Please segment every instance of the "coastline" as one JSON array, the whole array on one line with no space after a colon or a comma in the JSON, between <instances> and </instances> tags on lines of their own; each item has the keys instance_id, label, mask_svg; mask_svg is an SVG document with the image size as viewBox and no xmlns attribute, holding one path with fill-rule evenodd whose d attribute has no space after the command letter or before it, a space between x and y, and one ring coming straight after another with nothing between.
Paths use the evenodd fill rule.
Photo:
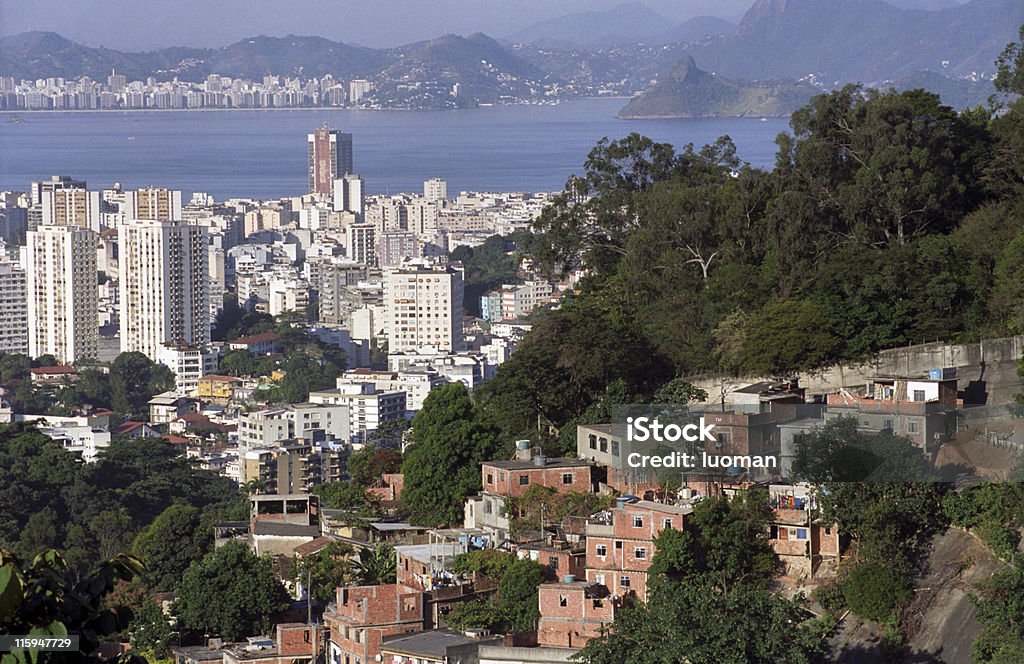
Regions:
<instances>
[{"instance_id":1,"label":"coastline","mask_svg":"<svg viewBox=\"0 0 1024 664\"><path fill-rule=\"evenodd\" d=\"M132 108L96 109L0 109L0 113L9 115L36 114L140 113L221 112L287 112L334 111L357 112L446 112L508 107L536 106L538 107L555 106L576 101L602 99L630 99L631 97L592 95L539 102L485 103L470 107L434 108L376 108L354 107L322 107L238 108Z\"/></svg>"}]
</instances>

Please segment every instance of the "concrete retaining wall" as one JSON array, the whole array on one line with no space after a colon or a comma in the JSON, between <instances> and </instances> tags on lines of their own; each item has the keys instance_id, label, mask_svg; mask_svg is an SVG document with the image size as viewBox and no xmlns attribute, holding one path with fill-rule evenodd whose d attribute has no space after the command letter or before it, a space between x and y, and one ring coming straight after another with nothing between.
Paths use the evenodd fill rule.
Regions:
<instances>
[{"instance_id":1,"label":"concrete retaining wall","mask_svg":"<svg viewBox=\"0 0 1024 664\"><path fill-rule=\"evenodd\" d=\"M864 385L872 378L880 376L896 376L915 377L926 376L931 368L957 367L958 389L967 392L967 401L971 403L1004 404L1012 402L1014 395L1023 389L1016 371L1024 352L1024 335L1009 338L989 339L977 343L961 344L931 343L886 350L863 362L829 367L818 371L801 373L798 378L810 395L834 392L842 388L856 388ZM728 395L736 389L765 378L761 376L698 375L687 378L690 382L708 392L710 402L729 401Z\"/></svg>"}]
</instances>

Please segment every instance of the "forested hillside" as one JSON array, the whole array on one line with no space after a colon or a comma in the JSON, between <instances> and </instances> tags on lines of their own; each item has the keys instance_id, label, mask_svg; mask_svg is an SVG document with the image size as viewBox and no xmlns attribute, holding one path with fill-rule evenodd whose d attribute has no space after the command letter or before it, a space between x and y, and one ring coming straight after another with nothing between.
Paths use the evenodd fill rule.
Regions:
<instances>
[{"instance_id":1,"label":"forested hillside","mask_svg":"<svg viewBox=\"0 0 1024 664\"><path fill-rule=\"evenodd\" d=\"M481 397L486 409L510 435L556 431L579 420L589 421L611 403L648 400L660 386L677 376L713 371L776 375L866 356L880 349L933 340L962 340L1022 333L1024 322L1024 101L999 110L979 108L957 113L932 94L919 90L886 93L851 86L815 98L792 116L790 131L779 136L776 166L768 172L741 163L728 136L707 147L677 149L634 134L620 141L603 140L589 153L583 177L575 178L535 224L538 235L530 251L534 260L556 272L583 265L589 274L572 301L540 321ZM1007 49L998 84L1005 92L1023 92L1019 50Z\"/></svg>"}]
</instances>

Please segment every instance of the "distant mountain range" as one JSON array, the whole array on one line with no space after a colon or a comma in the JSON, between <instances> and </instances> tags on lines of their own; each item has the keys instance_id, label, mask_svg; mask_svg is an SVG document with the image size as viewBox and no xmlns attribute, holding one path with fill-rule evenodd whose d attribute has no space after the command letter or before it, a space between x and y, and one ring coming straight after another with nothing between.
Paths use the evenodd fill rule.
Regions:
<instances>
[{"instance_id":1,"label":"distant mountain range","mask_svg":"<svg viewBox=\"0 0 1024 664\"><path fill-rule=\"evenodd\" d=\"M619 117L634 119L769 116L785 116L805 104L821 90L809 85L793 83L774 83L742 84L699 69L692 57L687 56L676 65L670 73L641 95L633 99L619 113Z\"/></svg>"},{"instance_id":2,"label":"distant mountain range","mask_svg":"<svg viewBox=\"0 0 1024 664\"><path fill-rule=\"evenodd\" d=\"M528 43L543 47L568 48L602 48L634 43L664 44L699 40L722 34L736 27L735 24L718 17L699 16L678 24L640 3L621 4L606 11L590 11L568 14L536 23L510 36L509 41L520 43Z\"/></svg>"},{"instance_id":3,"label":"distant mountain range","mask_svg":"<svg viewBox=\"0 0 1024 664\"><path fill-rule=\"evenodd\" d=\"M879 86L922 84L947 96L946 101L957 106L976 104L988 97L994 59L1024 22L1024 0L973 0L961 5L955 0L889 0L922 9L902 9L882 0L757 0L737 25L704 16L678 25L640 4L622 5L607 11L584 12L536 24L503 43L479 33L467 37L452 35L391 49L373 49L309 36L254 37L217 49L171 48L135 53L83 46L53 33L31 32L0 39L0 74L22 79L88 76L101 81L114 69L133 80L178 78L198 82L211 73L259 80L263 75L318 77L329 73L342 80L365 78L375 82L374 102L389 108L432 108L441 97L464 104L600 94L634 96L660 81L666 84L647 99L667 95L670 75L687 56L717 77L720 84L783 92L781 81L799 81L826 89L852 81Z\"/></svg>"}]
</instances>

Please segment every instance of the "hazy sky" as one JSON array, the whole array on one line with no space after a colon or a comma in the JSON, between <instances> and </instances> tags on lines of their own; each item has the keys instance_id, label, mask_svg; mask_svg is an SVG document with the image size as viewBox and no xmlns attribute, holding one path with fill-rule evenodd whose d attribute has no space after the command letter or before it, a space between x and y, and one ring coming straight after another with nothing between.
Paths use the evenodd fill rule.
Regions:
<instances>
[{"instance_id":1,"label":"hazy sky","mask_svg":"<svg viewBox=\"0 0 1024 664\"><path fill-rule=\"evenodd\" d=\"M88 45L125 50L141 50L173 45L220 46L257 34L280 36L288 34L313 35L371 46L391 46L450 33L466 34L481 31L497 37L507 36L538 20L589 9L601 10L624 4L625 0L151 0L0 0L0 36L35 30L48 30ZM674 20L683 20L698 15L714 15L737 19L754 0L643 0L645 5Z\"/></svg>"}]
</instances>

